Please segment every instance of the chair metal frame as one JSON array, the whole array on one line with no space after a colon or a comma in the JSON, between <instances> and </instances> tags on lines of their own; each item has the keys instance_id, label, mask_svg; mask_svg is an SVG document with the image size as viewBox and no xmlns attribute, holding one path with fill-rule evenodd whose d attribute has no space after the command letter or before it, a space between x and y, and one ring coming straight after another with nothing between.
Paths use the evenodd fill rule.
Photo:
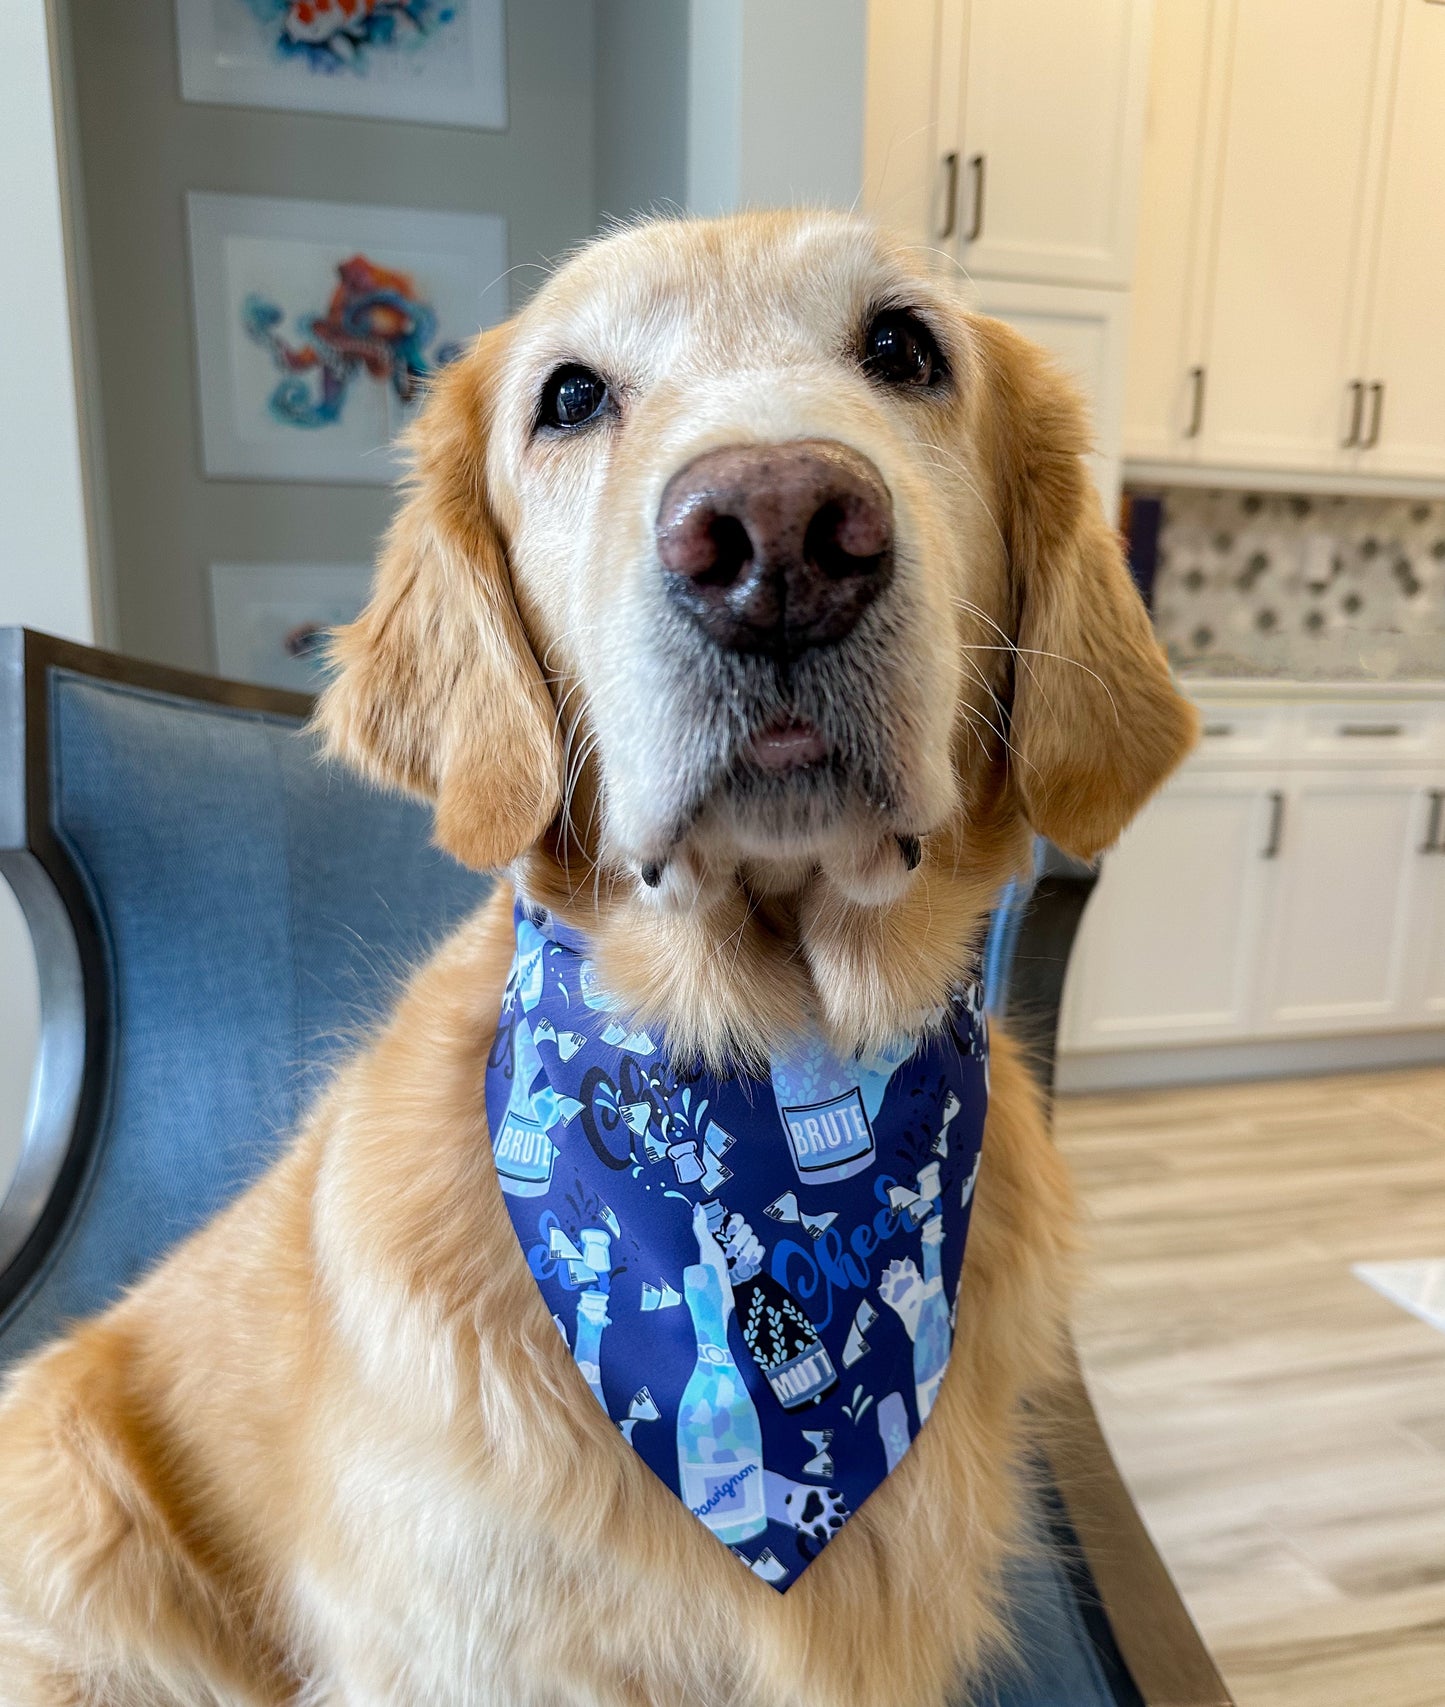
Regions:
<instances>
[{"instance_id":1,"label":"chair metal frame","mask_svg":"<svg viewBox=\"0 0 1445 1707\"><path fill-rule=\"evenodd\" d=\"M29 1281L84 1182L105 1108L110 1072L111 951L82 877L57 831L51 803L51 681L58 671L193 701L302 719L312 710L310 697L147 664L22 629L0 629L0 872L17 896L31 933L40 980L41 1022L40 1052L18 1170L0 1203L0 1315ZM1065 1547L1076 1546L1100 1594L1104 1644L1112 1641L1143 1707L1234 1707L1138 1513L1108 1449L1076 1358L1071 1353L1065 1378L1042 1406L1049 1465L1059 1496ZM1057 1025L1070 946L1094 881L1093 871L1050 851L1040 866L1019 929L1005 1014L1030 1046L1035 1070L1051 1095Z\"/></svg>"}]
</instances>

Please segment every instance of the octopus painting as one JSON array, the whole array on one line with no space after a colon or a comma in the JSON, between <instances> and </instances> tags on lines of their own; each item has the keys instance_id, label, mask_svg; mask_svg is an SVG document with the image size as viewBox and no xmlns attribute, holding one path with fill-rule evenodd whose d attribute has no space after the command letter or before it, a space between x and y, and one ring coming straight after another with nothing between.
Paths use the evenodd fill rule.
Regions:
<instances>
[{"instance_id":1,"label":"octopus painting","mask_svg":"<svg viewBox=\"0 0 1445 1707\"><path fill-rule=\"evenodd\" d=\"M457 343L439 343L429 350L437 331L437 316L408 274L378 266L358 253L336 267L337 282L324 313L299 318L300 340L291 342L282 331L285 316L281 307L252 292L241 307L246 335L267 349L283 376L268 400L269 411L278 421L305 428L325 427L340 418L349 390L362 373L390 388L403 405L417 401L427 378L461 352Z\"/></svg>"},{"instance_id":2,"label":"octopus painting","mask_svg":"<svg viewBox=\"0 0 1445 1707\"><path fill-rule=\"evenodd\" d=\"M274 30L277 51L284 56L303 59L315 72L340 71L365 72L367 58L375 52L412 47L454 20L458 4L435 0L246 0L246 4L268 30Z\"/></svg>"}]
</instances>

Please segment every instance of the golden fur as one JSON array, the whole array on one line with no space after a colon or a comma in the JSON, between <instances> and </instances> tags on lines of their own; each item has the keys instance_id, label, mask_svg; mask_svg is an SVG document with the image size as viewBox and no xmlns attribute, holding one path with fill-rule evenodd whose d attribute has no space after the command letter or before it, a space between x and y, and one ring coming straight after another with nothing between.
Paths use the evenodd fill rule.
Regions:
<instances>
[{"instance_id":1,"label":"golden fur","mask_svg":"<svg viewBox=\"0 0 1445 1707\"><path fill-rule=\"evenodd\" d=\"M843 1046L889 1034L939 1001L973 946L992 898L1037 829L1081 853L1109 842L1193 738L1081 462L1088 431L1074 396L1033 349L1002 325L969 316L904 252L857 221L812 214L641 226L586 251L440 380L415 437L416 473L366 612L338 641L343 670L319 712L332 748L382 781L435 799L438 840L471 863L509 866L515 882L592 933L607 981L679 1044L719 1059L757 1054L812 1012ZM1021 1396L1050 1378L1065 1312L1072 1223L1069 1188L1020 1057L995 1029L990 1111L952 1360L932 1418L901 1465L785 1597L754 1579L656 1481L592 1400L522 1261L490 1161L482 1080L512 946L507 884L411 981L383 1032L339 1073L278 1167L105 1314L19 1368L0 1407L0 1702L6 1707L169 1707L173 1704L561 1707L937 1707L996 1641L998 1572L1016 1537ZM912 641L885 718L903 803L926 854L911 876L891 854L897 826L861 815L809 845L747 846L722 814L704 812L672 851L662 894L643 892L632 862L656 829L627 794L628 741L667 739L665 705L643 726L597 663L631 656L657 492L672 469L711 444L822 433L871 455L894 491ZM878 401L815 330L905 290L947 342L954 380L941 399ZM538 374L594 349L637 378L621 421L586 445L538 446L528 424ZM666 374L645 367L659 345L674 352Z\"/></svg>"}]
</instances>

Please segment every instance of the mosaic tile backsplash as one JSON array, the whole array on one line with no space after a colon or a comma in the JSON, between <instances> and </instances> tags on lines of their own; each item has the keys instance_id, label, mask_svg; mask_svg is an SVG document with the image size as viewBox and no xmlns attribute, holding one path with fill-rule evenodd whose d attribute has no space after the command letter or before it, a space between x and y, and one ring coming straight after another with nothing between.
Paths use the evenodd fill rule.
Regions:
<instances>
[{"instance_id":1,"label":"mosaic tile backsplash","mask_svg":"<svg viewBox=\"0 0 1445 1707\"><path fill-rule=\"evenodd\" d=\"M1445 677L1445 501L1280 495L1176 488L1164 493L1153 604L1156 626L1175 666L1183 672L1318 679Z\"/></svg>"}]
</instances>

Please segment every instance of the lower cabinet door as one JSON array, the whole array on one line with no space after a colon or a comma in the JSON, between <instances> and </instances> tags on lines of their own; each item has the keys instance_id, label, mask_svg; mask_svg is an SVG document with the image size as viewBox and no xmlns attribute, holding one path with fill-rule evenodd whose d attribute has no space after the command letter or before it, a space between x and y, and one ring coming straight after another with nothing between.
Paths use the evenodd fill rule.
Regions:
<instances>
[{"instance_id":1,"label":"lower cabinet door","mask_svg":"<svg viewBox=\"0 0 1445 1707\"><path fill-rule=\"evenodd\" d=\"M1267 1034L1312 1034L1392 1028L1415 1023L1412 969L1422 860L1426 794L1418 776L1340 771L1294 774L1287 788L1280 840L1280 880L1258 1029Z\"/></svg>"},{"instance_id":2,"label":"lower cabinet door","mask_svg":"<svg viewBox=\"0 0 1445 1707\"><path fill-rule=\"evenodd\" d=\"M1066 990L1062 1041L1067 1049L1095 1051L1239 1038L1253 1030L1260 946L1276 883L1284 782L1268 773L1212 773L1180 776L1147 806L1102 863L1100 880L1083 920Z\"/></svg>"},{"instance_id":3,"label":"lower cabinet door","mask_svg":"<svg viewBox=\"0 0 1445 1707\"><path fill-rule=\"evenodd\" d=\"M1423 831L1418 846L1416 923L1411 931L1416 970L1414 982L1414 1017L1419 1024L1445 1026L1445 777L1435 785L1422 791Z\"/></svg>"}]
</instances>

